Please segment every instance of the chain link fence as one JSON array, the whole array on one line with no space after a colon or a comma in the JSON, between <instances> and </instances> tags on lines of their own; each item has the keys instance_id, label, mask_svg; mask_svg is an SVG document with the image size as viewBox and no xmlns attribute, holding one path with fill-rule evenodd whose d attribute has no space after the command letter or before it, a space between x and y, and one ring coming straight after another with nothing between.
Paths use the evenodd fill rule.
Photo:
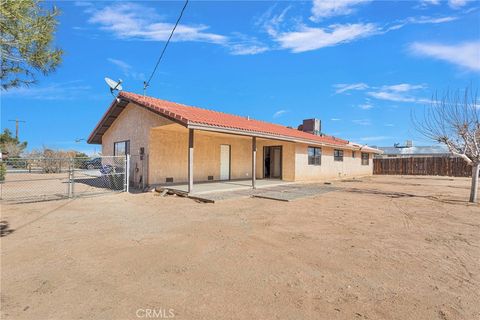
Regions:
<instances>
[{"instance_id":1,"label":"chain link fence","mask_svg":"<svg viewBox=\"0 0 480 320\"><path fill-rule=\"evenodd\" d=\"M90 158L23 158L7 159L2 162L3 177L0 175L0 200L7 202L33 202L102 194L116 192L123 192L128 191L129 172L129 156L103 156Z\"/></svg>"}]
</instances>

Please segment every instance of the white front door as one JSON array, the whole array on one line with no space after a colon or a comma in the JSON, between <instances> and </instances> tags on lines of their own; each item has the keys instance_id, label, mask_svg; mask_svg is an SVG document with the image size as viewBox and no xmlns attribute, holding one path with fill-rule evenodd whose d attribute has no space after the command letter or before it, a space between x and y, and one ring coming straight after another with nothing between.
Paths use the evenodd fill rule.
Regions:
<instances>
[{"instance_id":1,"label":"white front door","mask_svg":"<svg viewBox=\"0 0 480 320\"><path fill-rule=\"evenodd\" d=\"M221 145L220 152L220 180L229 180L230 178L230 145Z\"/></svg>"}]
</instances>

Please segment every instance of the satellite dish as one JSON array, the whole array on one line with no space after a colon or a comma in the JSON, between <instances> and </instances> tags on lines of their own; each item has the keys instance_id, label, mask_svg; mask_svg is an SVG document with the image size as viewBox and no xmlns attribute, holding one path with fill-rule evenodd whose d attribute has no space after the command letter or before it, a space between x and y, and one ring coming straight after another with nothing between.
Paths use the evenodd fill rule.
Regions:
<instances>
[{"instance_id":1,"label":"satellite dish","mask_svg":"<svg viewBox=\"0 0 480 320\"><path fill-rule=\"evenodd\" d=\"M118 82L111 79L107 77L105 77L105 81L110 88L110 92L111 92L113 96L115 90L121 91L122 90L122 86L121 85L122 81L120 78Z\"/></svg>"}]
</instances>

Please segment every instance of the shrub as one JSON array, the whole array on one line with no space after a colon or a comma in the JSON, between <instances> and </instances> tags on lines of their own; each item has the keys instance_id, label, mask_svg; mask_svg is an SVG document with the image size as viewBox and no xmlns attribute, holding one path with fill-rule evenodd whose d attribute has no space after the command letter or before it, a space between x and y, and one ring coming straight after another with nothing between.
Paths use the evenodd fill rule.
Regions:
<instances>
[{"instance_id":1,"label":"shrub","mask_svg":"<svg viewBox=\"0 0 480 320\"><path fill-rule=\"evenodd\" d=\"M6 166L5 162L1 161L0 162L0 182L3 182L5 180L6 172Z\"/></svg>"}]
</instances>

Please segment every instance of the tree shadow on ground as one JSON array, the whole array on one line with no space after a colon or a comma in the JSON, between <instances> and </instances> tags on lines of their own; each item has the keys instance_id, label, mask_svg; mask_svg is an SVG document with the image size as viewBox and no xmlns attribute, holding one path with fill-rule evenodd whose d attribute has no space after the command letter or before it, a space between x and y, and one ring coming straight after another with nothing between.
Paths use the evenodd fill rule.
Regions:
<instances>
[{"instance_id":1,"label":"tree shadow on ground","mask_svg":"<svg viewBox=\"0 0 480 320\"><path fill-rule=\"evenodd\" d=\"M0 237L3 237L8 235L14 232L15 231L14 229L10 229L9 224L7 221L3 220L4 221L0 221Z\"/></svg>"},{"instance_id":2,"label":"tree shadow on ground","mask_svg":"<svg viewBox=\"0 0 480 320\"><path fill-rule=\"evenodd\" d=\"M119 190L123 189L124 186L123 177L116 178L115 180L109 179L105 177L96 177L90 178L75 178L73 182L83 184L93 187L101 189L114 190Z\"/></svg>"}]
</instances>

